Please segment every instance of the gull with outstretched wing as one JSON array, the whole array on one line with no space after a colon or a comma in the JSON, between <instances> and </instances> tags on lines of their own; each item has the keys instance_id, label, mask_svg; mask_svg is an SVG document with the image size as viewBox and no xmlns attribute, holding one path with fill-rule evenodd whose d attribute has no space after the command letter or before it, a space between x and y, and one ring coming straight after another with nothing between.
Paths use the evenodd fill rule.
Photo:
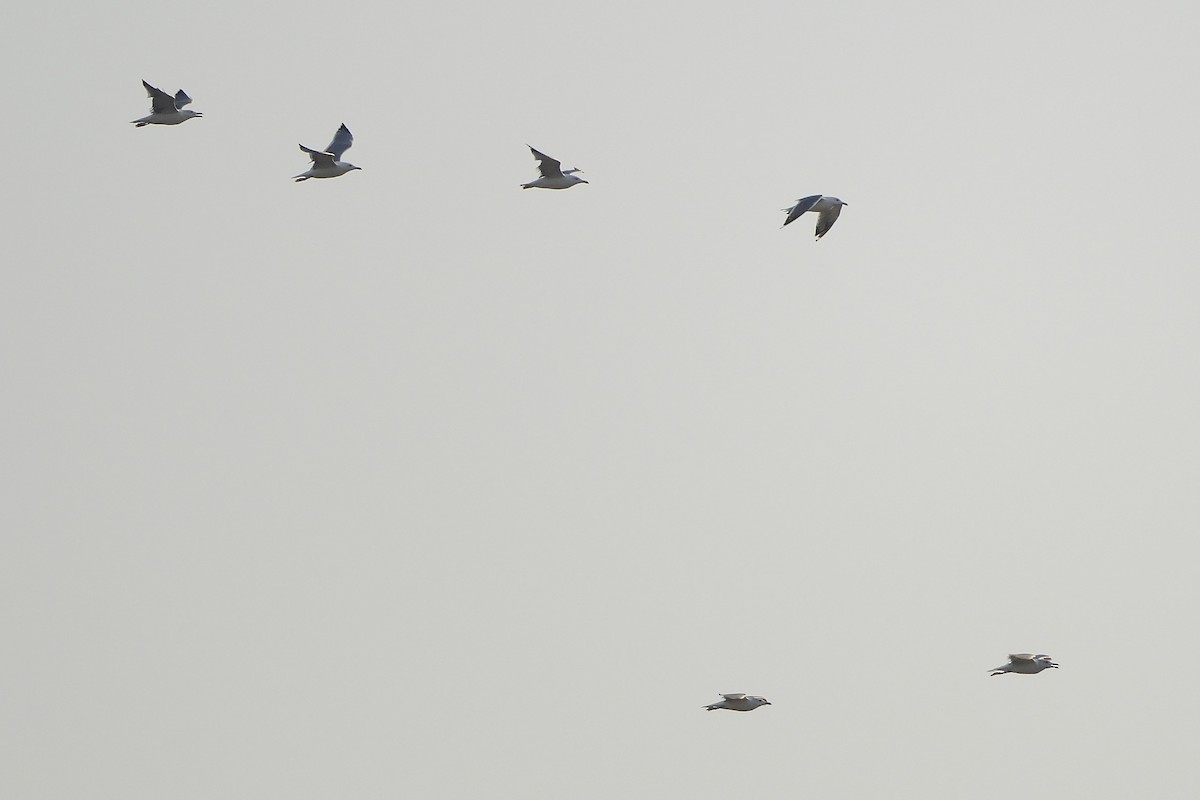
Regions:
<instances>
[{"instance_id":1,"label":"gull with outstretched wing","mask_svg":"<svg viewBox=\"0 0 1200 800\"><path fill-rule=\"evenodd\" d=\"M789 213L782 226L790 224L806 212L812 211L818 214L816 229L816 240L820 240L830 229L840 214L842 206L849 205L835 197L818 194L799 199L794 206L782 210Z\"/></svg>"},{"instance_id":2,"label":"gull with outstretched wing","mask_svg":"<svg viewBox=\"0 0 1200 800\"><path fill-rule=\"evenodd\" d=\"M528 183L522 184L521 188L567 189L580 183L587 183L589 182L573 174L581 170L575 169L562 170L561 162L538 151L530 146L534 158L538 161L540 177Z\"/></svg>"},{"instance_id":3,"label":"gull with outstretched wing","mask_svg":"<svg viewBox=\"0 0 1200 800\"><path fill-rule=\"evenodd\" d=\"M173 96L162 90L152 86L143 79L142 84L151 100L152 109L150 115L131 121L137 128L152 124L169 125L176 125L193 118L203 117L203 113L183 108L192 102L191 98L181 89Z\"/></svg>"},{"instance_id":4,"label":"gull with outstretched wing","mask_svg":"<svg viewBox=\"0 0 1200 800\"><path fill-rule=\"evenodd\" d=\"M723 700L706 706L706 710L712 710L723 709L737 711L751 711L763 705L772 704L763 697L747 695L743 693L722 694Z\"/></svg>"},{"instance_id":5,"label":"gull with outstretched wing","mask_svg":"<svg viewBox=\"0 0 1200 800\"><path fill-rule=\"evenodd\" d=\"M1053 661L1051 657L1045 654L1036 654L1022 653L1020 654L1010 654L1008 663L992 669L989 675L994 676L1006 673L1025 674L1036 674L1046 669L1052 668L1056 669L1060 666Z\"/></svg>"},{"instance_id":6,"label":"gull with outstretched wing","mask_svg":"<svg viewBox=\"0 0 1200 800\"><path fill-rule=\"evenodd\" d=\"M300 149L311 157L312 165L308 170L294 177L296 183L313 178L333 178L361 168L347 162L341 161L342 154L352 146L353 136L344 123L336 131L333 139L324 151L318 151L300 144Z\"/></svg>"}]
</instances>

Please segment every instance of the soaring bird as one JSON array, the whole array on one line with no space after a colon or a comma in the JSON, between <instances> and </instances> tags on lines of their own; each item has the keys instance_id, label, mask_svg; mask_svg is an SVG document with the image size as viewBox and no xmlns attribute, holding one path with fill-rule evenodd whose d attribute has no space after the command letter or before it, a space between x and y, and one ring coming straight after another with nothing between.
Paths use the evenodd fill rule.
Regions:
<instances>
[{"instance_id":1,"label":"soaring bird","mask_svg":"<svg viewBox=\"0 0 1200 800\"><path fill-rule=\"evenodd\" d=\"M529 146L534 158L539 162L540 178L520 186L524 189L531 188L566 189L580 183L589 183L585 179L578 178L574 173L581 171L577 169L562 170L560 162Z\"/></svg>"},{"instance_id":2,"label":"soaring bird","mask_svg":"<svg viewBox=\"0 0 1200 800\"><path fill-rule=\"evenodd\" d=\"M793 207L782 209L789 214L782 226L787 225L808 211L818 212L819 216L816 227L816 240L820 240L829 230L837 219L841 211L842 206L849 205L836 197L819 195L819 194L799 199Z\"/></svg>"},{"instance_id":3,"label":"soaring bird","mask_svg":"<svg viewBox=\"0 0 1200 800\"><path fill-rule=\"evenodd\" d=\"M349 163L340 160L343 153L351 147L353 142L353 136L343 122L336 133L333 139L324 151L318 151L299 144L300 149L309 155L312 165L308 170L294 177L295 182L301 182L310 178L333 178L361 168Z\"/></svg>"},{"instance_id":4,"label":"soaring bird","mask_svg":"<svg viewBox=\"0 0 1200 800\"><path fill-rule=\"evenodd\" d=\"M193 101L181 88L173 98L170 94L148 84L144 79L142 83L151 99L152 113L146 116L130 122L139 128L150 124L173 125L179 124L187 120L204 116L199 112L183 108Z\"/></svg>"},{"instance_id":5,"label":"soaring bird","mask_svg":"<svg viewBox=\"0 0 1200 800\"><path fill-rule=\"evenodd\" d=\"M704 707L708 710L724 709L736 711L751 711L763 705L771 705L769 701L762 697L756 696L750 696L745 693L732 693L720 695L725 699Z\"/></svg>"},{"instance_id":6,"label":"soaring bird","mask_svg":"<svg viewBox=\"0 0 1200 800\"><path fill-rule=\"evenodd\" d=\"M1035 674L1049 668L1059 668L1058 664L1053 661L1050 656L1043 654L1010 654L1008 663L992 669L989 675L994 676L1006 673L1029 674Z\"/></svg>"}]
</instances>

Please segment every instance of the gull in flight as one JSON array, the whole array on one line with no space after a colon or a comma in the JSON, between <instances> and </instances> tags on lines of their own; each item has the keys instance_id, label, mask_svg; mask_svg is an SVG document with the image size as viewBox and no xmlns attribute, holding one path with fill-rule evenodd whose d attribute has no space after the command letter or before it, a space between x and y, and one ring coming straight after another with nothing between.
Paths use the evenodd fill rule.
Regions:
<instances>
[{"instance_id":1,"label":"gull in flight","mask_svg":"<svg viewBox=\"0 0 1200 800\"><path fill-rule=\"evenodd\" d=\"M530 188L567 189L579 183L589 183L585 179L578 178L574 173L581 171L577 169L562 170L560 162L538 151L530 146L533 156L539 163L540 178L520 186L524 189Z\"/></svg>"},{"instance_id":2,"label":"gull in flight","mask_svg":"<svg viewBox=\"0 0 1200 800\"><path fill-rule=\"evenodd\" d=\"M786 226L808 211L818 212L819 216L816 227L816 240L820 240L831 228L839 216L842 206L849 205L836 197L819 195L819 194L799 199L793 207L782 209L789 214L782 226Z\"/></svg>"},{"instance_id":3,"label":"gull in flight","mask_svg":"<svg viewBox=\"0 0 1200 800\"><path fill-rule=\"evenodd\" d=\"M704 707L708 710L724 709L736 711L751 711L763 705L771 705L769 701L762 697L756 696L749 696L745 693L732 693L720 695L725 699Z\"/></svg>"},{"instance_id":4,"label":"gull in flight","mask_svg":"<svg viewBox=\"0 0 1200 800\"><path fill-rule=\"evenodd\" d=\"M301 182L310 178L332 178L340 176L350 171L362 169L354 165L340 160L344 152L352 146L353 136L343 122L336 133L333 139L324 151L318 151L299 144L300 149L309 155L312 165L308 170L294 177L295 182Z\"/></svg>"},{"instance_id":5,"label":"gull in flight","mask_svg":"<svg viewBox=\"0 0 1200 800\"><path fill-rule=\"evenodd\" d=\"M195 117L202 117L203 113L183 108L193 101L181 88L173 98L170 94L148 84L144 79L142 82L152 103L152 113L131 122L137 127L141 127L151 124L175 125Z\"/></svg>"},{"instance_id":6,"label":"gull in flight","mask_svg":"<svg viewBox=\"0 0 1200 800\"><path fill-rule=\"evenodd\" d=\"M1058 664L1053 661L1050 656L1043 654L1025 654L1010 654L1008 663L992 669L989 675L994 676L1006 673L1035 674L1049 668L1059 668Z\"/></svg>"}]
</instances>

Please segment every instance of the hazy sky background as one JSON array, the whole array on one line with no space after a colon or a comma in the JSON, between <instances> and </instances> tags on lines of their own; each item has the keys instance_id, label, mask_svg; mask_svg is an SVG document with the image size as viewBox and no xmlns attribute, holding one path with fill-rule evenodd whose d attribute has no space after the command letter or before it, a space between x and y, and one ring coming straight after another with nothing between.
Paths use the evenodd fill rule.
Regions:
<instances>
[{"instance_id":1,"label":"hazy sky background","mask_svg":"<svg viewBox=\"0 0 1200 800\"><path fill-rule=\"evenodd\" d=\"M25 4L6 31L0 74L9 138L2 197L5 255L0 300L4 423L0 607L5 635L1 795L13 798L506 798L536 800L920 797L924 798L1196 797L1198 480L1196 8L1193 4L561 3L425 5L125 4ZM323 148L343 121L357 137L346 157L364 171L294 185L306 162L296 143ZM172 92L183 86L206 117L172 128L128 125L149 110L140 79ZM811 193L835 194L851 204L819 244L811 215L781 231L782 208ZM537 174L526 143L584 170L590 185L557 192L518 189ZM1050 652L1063 668L1036 676L987 676L1009 651ZM719 691L763 694L775 704L749 714L702 711Z\"/></svg>"}]
</instances>

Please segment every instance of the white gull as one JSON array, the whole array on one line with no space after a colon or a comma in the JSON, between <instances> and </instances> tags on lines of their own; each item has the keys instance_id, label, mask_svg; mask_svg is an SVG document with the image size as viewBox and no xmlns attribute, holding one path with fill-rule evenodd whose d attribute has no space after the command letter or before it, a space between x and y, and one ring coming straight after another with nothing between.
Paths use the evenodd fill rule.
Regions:
<instances>
[{"instance_id":1,"label":"white gull","mask_svg":"<svg viewBox=\"0 0 1200 800\"><path fill-rule=\"evenodd\" d=\"M724 709L736 711L751 711L763 705L772 704L763 697L755 696L750 696L745 693L730 693L720 695L725 699L704 707L708 710Z\"/></svg>"},{"instance_id":2,"label":"white gull","mask_svg":"<svg viewBox=\"0 0 1200 800\"><path fill-rule=\"evenodd\" d=\"M361 168L349 163L340 160L343 153L351 147L353 142L353 136L343 122L336 133L333 139L324 151L318 151L299 144L300 149L309 155L312 165L308 170L294 177L295 182L301 182L310 178L333 178Z\"/></svg>"},{"instance_id":3,"label":"white gull","mask_svg":"<svg viewBox=\"0 0 1200 800\"><path fill-rule=\"evenodd\" d=\"M1008 663L992 669L989 675L994 676L1006 673L1027 674L1036 674L1048 668L1059 668L1058 664L1053 661L1050 656L1043 654L1010 654Z\"/></svg>"},{"instance_id":4,"label":"white gull","mask_svg":"<svg viewBox=\"0 0 1200 800\"><path fill-rule=\"evenodd\" d=\"M203 113L183 108L193 101L181 88L174 97L167 93L149 84L143 79L142 83L151 99L152 113L146 116L130 122L139 128L151 124L176 125L193 118L201 117Z\"/></svg>"},{"instance_id":5,"label":"white gull","mask_svg":"<svg viewBox=\"0 0 1200 800\"><path fill-rule=\"evenodd\" d=\"M782 210L789 213L783 225L784 227L806 212L811 211L818 213L819 215L816 227L816 240L820 240L829 230L837 219L843 206L848 204L835 197L818 194L800 199L794 206Z\"/></svg>"},{"instance_id":6,"label":"white gull","mask_svg":"<svg viewBox=\"0 0 1200 800\"><path fill-rule=\"evenodd\" d=\"M530 146L533 156L539 163L540 177L531 182L522 184L521 188L567 189L579 183L589 183L586 180L576 177L574 173L579 172L579 169L562 170L560 162L538 151Z\"/></svg>"}]
</instances>

